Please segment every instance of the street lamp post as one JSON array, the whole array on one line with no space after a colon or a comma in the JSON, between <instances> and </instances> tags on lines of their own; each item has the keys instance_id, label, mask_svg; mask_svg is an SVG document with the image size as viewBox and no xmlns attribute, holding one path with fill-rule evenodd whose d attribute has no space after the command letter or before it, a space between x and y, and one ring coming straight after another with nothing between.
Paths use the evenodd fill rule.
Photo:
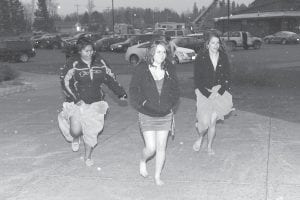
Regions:
<instances>
[{"instance_id":1,"label":"street lamp post","mask_svg":"<svg viewBox=\"0 0 300 200\"><path fill-rule=\"evenodd\" d=\"M112 24L113 34L113 36L115 31L114 30L115 21L114 23L114 0L112 0Z\"/></svg>"}]
</instances>

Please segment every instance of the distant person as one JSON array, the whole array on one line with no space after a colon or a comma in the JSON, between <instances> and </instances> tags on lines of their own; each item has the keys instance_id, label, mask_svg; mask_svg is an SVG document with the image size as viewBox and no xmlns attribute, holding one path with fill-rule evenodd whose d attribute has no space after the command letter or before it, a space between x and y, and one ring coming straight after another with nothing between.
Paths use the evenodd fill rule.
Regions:
<instances>
[{"instance_id":1,"label":"distant person","mask_svg":"<svg viewBox=\"0 0 300 200\"><path fill-rule=\"evenodd\" d=\"M218 120L224 120L224 116L230 113L233 109L232 97L229 92L231 80L230 75L230 64L226 53L222 49L220 45L220 39L215 33L208 33L205 38L206 42L206 49L197 55L194 65L194 78L195 90L197 101L197 108L196 119L197 117L196 127L198 131L199 137L194 144L192 148L196 151L199 151L203 142L203 138L208 132L208 143L207 150L209 155L213 155L215 153L212 147L216 132L216 124Z\"/></svg>"},{"instance_id":2,"label":"distant person","mask_svg":"<svg viewBox=\"0 0 300 200\"><path fill-rule=\"evenodd\" d=\"M176 44L171 40L173 39L169 36L166 36L165 39L168 45L167 47L167 51L169 51L168 58L171 62L173 64L175 64L176 63L175 58Z\"/></svg>"},{"instance_id":3,"label":"distant person","mask_svg":"<svg viewBox=\"0 0 300 200\"><path fill-rule=\"evenodd\" d=\"M84 161L87 166L93 166L92 152L97 143L97 136L102 131L104 124L104 117L108 108L108 104L104 99L104 93L101 88L102 84L106 84L121 100L125 100L127 98L127 94L117 81L115 76L102 58L97 54L95 54L93 45L91 41L85 38L78 39L77 45L78 53L68 60L65 66L61 70L61 76L62 88L67 97L66 102L63 103L63 108L58 117L59 128L67 141L71 142L72 151L77 152L80 146L80 141L83 140L85 149Z\"/></svg>"},{"instance_id":4,"label":"distant person","mask_svg":"<svg viewBox=\"0 0 300 200\"><path fill-rule=\"evenodd\" d=\"M244 49L248 49L249 48L248 45L248 37L247 33L243 31L242 34L243 45Z\"/></svg>"},{"instance_id":5,"label":"distant person","mask_svg":"<svg viewBox=\"0 0 300 200\"><path fill-rule=\"evenodd\" d=\"M166 151L166 146L169 132L174 133L174 110L179 100L179 88L178 81L174 65L166 59L167 55L166 45L162 42L158 42L153 44L148 51L146 61L139 64L136 68L131 80L129 92L131 104L138 112L139 124L145 144L142 153L142 157L140 161L140 175L144 177L148 177L146 163L156 152L155 177L155 182L158 186L164 184L161 178L161 172L164 166Z\"/></svg>"}]
</instances>

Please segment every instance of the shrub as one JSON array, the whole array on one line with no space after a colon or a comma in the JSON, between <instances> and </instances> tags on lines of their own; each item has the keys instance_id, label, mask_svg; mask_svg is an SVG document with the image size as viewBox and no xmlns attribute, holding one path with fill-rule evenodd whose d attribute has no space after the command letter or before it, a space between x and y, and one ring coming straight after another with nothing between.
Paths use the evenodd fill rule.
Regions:
<instances>
[{"instance_id":1,"label":"shrub","mask_svg":"<svg viewBox=\"0 0 300 200\"><path fill-rule=\"evenodd\" d=\"M6 65L0 63L0 82L12 80L16 79L19 76L19 72L11 68L10 66Z\"/></svg>"}]
</instances>

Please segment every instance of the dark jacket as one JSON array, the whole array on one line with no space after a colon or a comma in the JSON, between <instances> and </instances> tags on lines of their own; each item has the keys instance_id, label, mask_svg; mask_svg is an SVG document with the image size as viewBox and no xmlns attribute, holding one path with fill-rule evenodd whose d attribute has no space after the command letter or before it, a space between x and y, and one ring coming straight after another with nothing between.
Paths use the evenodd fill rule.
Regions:
<instances>
[{"instance_id":1,"label":"dark jacket","mask_svg":"<svg viewBox=\"0 0 300 200\"><path fill-rule=\"evenodd\" d=\"M130 85L129 92L130 101L132 106L139 112L149 116L158 117L162 117L172 112L179 100L180 94L178 81L174 65L169 62L166 63L164 68L166 72L164 78L162 89L160 95L157 89L155 81L151 73L147 64L143 62L138 65L135 69Z\"/></svg>"},{"instance_id":2,"label":"dark jacket","mask_svg":"<svg viewBox=\"0 0 300 200\"><path fill-rule=\"evenodd\" d=\"M60 78L61 80L62 88L67 97L67 101L72 101L76 102L81 100L88 104L103 100L105 96L101 86L104 82L119 98L127 96L125 90L121 86L116 80L115 76L102 58L98 54L95 58L94 56L90 69L87 64L82 61L79 55L69 58L66 64L61 70ZM73 94L69 93L70 90Z\"/></svg>"},{"instance_id":3,"label":"dark jacket","mask_svg":"<svg viewBox=\"0 0 300 200\"><path fill-rule=\"evenodd\" d=\"M221 96L225 91L230 89L231 78L230 75L230 65L227 54L222 51L219 52L219 59L217 64L216 71L214 71L214 68L210 58L208 50L203 52L200 52L197 56L194 65L194 81L195 89L199 89L202 94L207 97L209 97L211 93L206 89L212 89L212 87L217 85L221 85L221 87L218 92Z\"/></svg>"}]
</instances>

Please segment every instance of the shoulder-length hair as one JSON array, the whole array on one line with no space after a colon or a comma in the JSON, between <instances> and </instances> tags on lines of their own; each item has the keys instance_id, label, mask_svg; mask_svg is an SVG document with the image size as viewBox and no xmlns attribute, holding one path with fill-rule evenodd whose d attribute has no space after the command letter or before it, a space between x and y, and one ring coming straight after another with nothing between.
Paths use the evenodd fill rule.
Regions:
<instances>
[{"instance_id":1,"label":"shoulder-length hair","mask_svg":"<svg viewBox=\"0 0 300 200\"><path fill-rule=\"evenodd\" d=\"M208 32L204 34L205 46L204 50L205 49L207 52L208 50L208 48L207 48L210 41L213 37L218 38L219 40L220 45L219 50L220 51L224 52L225 54L225 48L223 43L218 33L212 32Z\"/></svg>"},{"instance_id":2,"label":"shoulder-length hair","mask_svg":"<svg viewBox=\"0 0 300 200\"><path fill-rule=\"evenodd\" d=\"M167 60L167 57L169 53L169 49L167 43L163 41L154 41L152 45L148 48L146 55L145 60L148 65L152 65L154 61L154 56L158 45L159 45L163 46L166 50L166 58ZM165 66L166 62L166 60L162 63L162 66Z\"/></svg>"}]
</instances>

